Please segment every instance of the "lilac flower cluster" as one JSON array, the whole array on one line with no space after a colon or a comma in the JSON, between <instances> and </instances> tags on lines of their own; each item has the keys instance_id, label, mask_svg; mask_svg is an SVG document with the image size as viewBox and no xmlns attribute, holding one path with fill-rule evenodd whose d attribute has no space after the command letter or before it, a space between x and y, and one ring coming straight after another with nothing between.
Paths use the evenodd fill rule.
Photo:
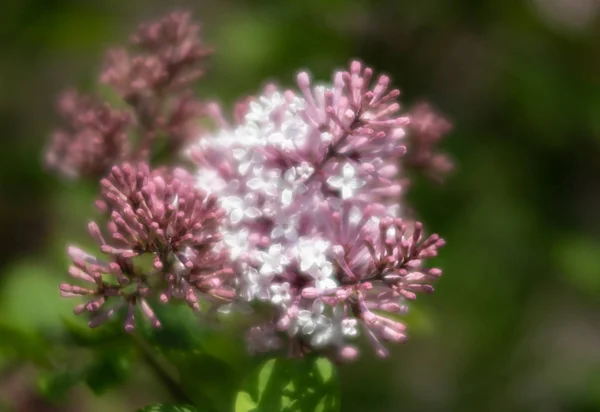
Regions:
<instances>
[{"instance_id":1,"label":"lilac flower cluster","mask_svg":"<svg viewBox=\"0 0 600 412\"><path fill-rule=\"evenodd\" d=\"M195 98L190 87L192 83L203 75L202 64L212 52L199 38L199 26L192 24L188 13L174 12L154 23L142 25L132 37L132 51L122 48L111 50L107 53L105 67L100 77L102 82L112 87L130 108L117 110L93 97L79 95L73 92L65 93L59 104L59 109L67 125L55 133L46 154L46 165L68 177L100 178L110 171L113 165L128 161L148 161L156 154L151 151L161 139L163 153L176 153L193 138L197 138L202 131L199 119L206 114L206 105Z\"/></svg>"},{"instance_id":2,"label":"lilac flower cluster","mask_svg":"<svg viewBox=\"0 0 600 412\"><path fill-rule=\"evenodd\" d=\"M219 204L228 213L222 230L223 239L238 275L239 300L268 302L277 308L276 318L252 329L250 339L259 351L278 345L277 331L292 336L291 353L301 354L314 349L331 351L344 359L356 356L358 350L350 343L358 334L364 334L381 357L388 354L381 341L405 341L404 325L381 312L404 312L406 300L414 300L418 292L433 292L430 282L442 275L440 269L422 269L423 260L434 257L444 241L435 235L424 238L421 224L402 219L403 207L398 203L404 186L400 160L406 151L408 126L412 118L400 113L399 90L389 88L389 78L383 74L373 81L373 71L354 61L349 70L335 73L331 85L312 85L309 75L303 72L298 75L299 93L268 88L265 93L250 103L243 121L236 127L224 129L214 135L201 138L189 151L199 166L196 183L202 190L219 195Z\"/></svg>"},{"instance_id":3,"label":"lilac flower cluster","mask_svg":"<svg viewBox=\"0 0 600 412\"><path fill-rule=\"evenodd\" d=\"M223 213L216 203L216 199L195 188L192 177L182 169L175 169L171 174L160 171L151 172L145 163L138 166L124 164L113 168L108 178L101 180L102 193L97 205L110 216L107 224L108 242L95 222L89 224L89 233L95 239L107 259L101 260L74 247L69 248L69 253L74 262L68 273L75 279L89 283L91 287L82 287L64 283L60 288L62 296L87 296L90 300L76 307L75 314L89 312L95 315L90 322L91 327L97 326L115 314L120 307L127 304L128 310L125 325L126 330L134 330L134 307L138 304L146 318L157 328L160 324L148 302L148 298L155 296L164 304L173 298L183 300L193 309L200 309L199 298L213 304L228 301L234 296L233 285L233 271L229 268L226 253L217 251L215 246L221 239L219 228ZM144 265L136 258L149 254L153 263Z\"/></svg>"},{"instance_id":4,"label":"lilac flower cluster","mask_svg":"<svg viewBox=\"0 0 600 412\"><path fill-rule=\"evenodd\" d=\"M451 123L432 109L430 105L426 103L421 103L416 105L411 109L410 114L411 119L408 136L410 143L411 150L408 152L404 162L409 168L420 171L432 178L439 181L455 168L452 161L447 154L436 152L436 148L439 143L452 128Z\"/></svg>"},{"instance_id":5,"label":"lilac flower cluster","mask_svg":"<svg viewBox=\"0 0 600 412\"><path fill-rule=\"evenodd\" d=\"M128 129L132 120L127 112L112 109L109 105L100 103L91 97L82 96L73 91L68 91L62 95L59 101L59 110L66 123L65 127L54 132L51 145L46 153L46 162L51 168L60 170L62 174L70 178L100 176L111 167L115 159L126 158L129 154Z\"/></svg>"},{"instance_id":6,"label":"lilac flower cluster","mask_svg":"<svg viewBox=\"0 0 600 412\"><path fill-rule=\"evenodd\" d=\"M357 357L356 337L364 336L380 357L388 355L384 342L405 342L405 326L398 319L418 293L432 293L431 283L441 276L441 269L424 267L425 260L436 256L444 241L436 234L426 236L421 223L412 220L403 199L408 183L407 170L418 170L439 177L450 170L451 162L434 148L451 125L424 105L405 113L398 102L399 90L390 88L389 76L375 76L373 70L354 60L347 71L336 71L330 83L315 84L305 71L297 75L298 91L282 90L270 84L260 96L243 99L235 105L233 126L226 121L218 104L198 102L187 87L203 73L198 66L210 52L197 37L198 27L191 24L187 14L174 13L158 22L141 27L132 39L139 53L132 56L124 50L112 51L102 77L131 107L126 113L72 94L62 104L71 129L56 136L47 156L49 164L72 176L102 177L97 205L107 218L106 226L91 222L88 229L105 258L98 258L75 247L68 248L73 264L68 272L79 284L61 284L61 295L85 297L74 313L90 313L90 326L96 327L123 309L126 331L133 331L138 310L155 328L161 325L150 304L180 299L195 311L248 309L251 301L272 307L268 317L246 332L251 351L280 349L287 340L290 355L299 356L315 350L346 361ZM159 136L165 136L171 156L181 150L196 164L190 172L181 167L151 168L152 154ZM209 134L196 127L201 116L213 119L217 129Z\"/></svg>"}]
</instances>

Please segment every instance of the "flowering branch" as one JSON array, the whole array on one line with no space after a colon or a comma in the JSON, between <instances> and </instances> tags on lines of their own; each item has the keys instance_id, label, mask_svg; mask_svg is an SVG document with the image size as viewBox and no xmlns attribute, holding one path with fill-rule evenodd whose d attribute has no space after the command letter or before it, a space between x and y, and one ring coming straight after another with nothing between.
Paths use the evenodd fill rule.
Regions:
<instances>
[{"instance_id":1,"label":"flowering branch","mask_svg":"<svg viewBox=\"0 0 600 412\"><path fill-rule=\"evenodd\" d=\"M89 327L97 327L114 316L122 317L124 329L131 334L139 324L139 314L154 328L162 327L153 305L182 301L196 314L254 310L257 302L272 309L245 331L250 353L281 350L294 358L316 353L337 361L353 361L359 354L357 339L362 335L379 357L388 356L387 344L407 341L406 326L399 320L420 293L429 294L443 270L425 265L446 243L438 234L428 234L423 225L409 216L404 195L410 181L407 171L414 169L438 180L453 167L448 157L435 149L451 125L424 104L405 112L399 101L400 91L390 87L391 79L354 60L347 70L336 71L329 83L317 84L306 71L297 74L297 90L282 90L271 84L259 95L236 102L230 123L217 103L203 103L194 97L190 85L203 75L202 63L212 52L198 37L199 29L185 13L173 13L154 23L141 26L132 37L133 48L110 51L100 80L114 89L127 105L126 111L71 92L61 100L60 108L67 125L56 133L46 155L47 164L67 176L97 179L100 191L96 204L105 221L89 222L88 231L97 244L98 253L87 253L73 245L67 250L73 262L68 272L73 282L60 284L61 296L83 298L73 311L89 317ZM161 143L176 164L170 167L153 164ZM215 130L199 130L200 117L213 119Z\"/></svg>"}]
</instances>

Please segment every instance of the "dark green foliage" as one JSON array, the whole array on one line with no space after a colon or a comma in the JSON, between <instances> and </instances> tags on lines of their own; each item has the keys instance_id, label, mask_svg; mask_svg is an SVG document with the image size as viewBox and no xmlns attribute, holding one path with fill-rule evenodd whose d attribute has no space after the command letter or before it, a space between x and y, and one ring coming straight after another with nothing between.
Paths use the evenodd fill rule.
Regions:
<instances>
[{"instance_id":1,"label":"dark green foliage","mask_svg":"<svg viewBox=\"0 0 600 412\"><path fill-rule=\"evenodd\" d=\"M217 411L227 411L232 409L234 396L239 384L239 380L234 369L222 360L214 356L205 353L195 352L191 353L171 353L167 354L167 358L175 365L179 373L182 388L194 402L197 405L211 405L210 410Z\"/></svg>"},{"instance_id":2,"label":"dark green foliage","mask_svg":"<svg viewBox=\"0 0 600 412\"><path fill-rule=\"evenodd\" d=\"M102 328L90 329L82 319L75 319L71 316L62 318L65 336L65 340L71 344L84 347L94 348L98 348L111 343L122 342L128 339L128 335L124 334L122 323L118 320L114 320L106 323Z\"/></svg>"},{"instance_id":3,"label":"dark green foliage","mask_svg":"<svg viewBox=\"0 0 600 412\"><path fill-rule=\"evenodd\" d=\"M68 398L68 394L70 390L84 379L86 374L84 370L79 370L77 371L43 372L42 371L38 377L37 386L41 394L52 402L59 403L64 403Z\"/></svg>"},{"instance_id":4,"label":"dark green foliage","mask_svg":"<svg viewBox=\"0 0 600 412\"><path fill-rule=\"evenodd\" d=\"M112 350L108 349L104 350L89 366L86 370L87 375L85 382L96 395L100 395L112 388L120 386L127 378L131 369L132 360L127 348L121 347L117 347Z\"/></svg>"},{"instance_id":5,"label":"dark green foliage","mask_svg":"<svg viewBox=\"0 0 600 412\"><path fill-rule=\"evenodd\" d=\"M28 330L24 330L16 325L3 324L0 320L0 359L5 358L16 358L23 361L32 361L40 365L46 364L47 348L39 334Z\"/></svg>"}]
</instances>

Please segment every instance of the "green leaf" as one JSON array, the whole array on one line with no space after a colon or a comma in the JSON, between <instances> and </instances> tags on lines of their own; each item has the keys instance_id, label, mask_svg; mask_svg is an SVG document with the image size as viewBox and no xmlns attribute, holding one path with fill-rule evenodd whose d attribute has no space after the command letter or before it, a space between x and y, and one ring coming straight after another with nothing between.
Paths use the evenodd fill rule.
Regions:
<instances>
[{"instance_id":1,"label":"green leaf","mask_svg":"<svg viewBox=\"0 0 600 412\"><path fill-rule=\"evenodd\" d=\"M124 341L128 339L128 335L124 331L121 319L114 319L107 322L100 327L93 329L89 328L82 318L76 318L72 316L64 316L61 318L64 328L64 332L70 342L78 346L94 348L93 347L102 346L120 341Z\"/></svg>"},{"instance_id":2,"label":"green leaf","mask_svg":"<svg viewBox=\"0 0 600 412\"><path fill-rule=\"evenodd\" d=\"M119 385L125 381L129 375L132 363L130 353L126 347L118 347L114 350L108 349L101 352L98 358L93 361L86 371L86 383L96 395L101 395L109 389Z\"/></svg>"},{"instance_id":3,"label":"green leaf","mask_svg":"<svg viewBox=\"0 0 600 412\"><path fill-rule=\"evenodd\" d=\"M123 343L104 345L104 346L95 350L64 347L55 347L52 353L52 365L46 365L46 369L40 372L37 383L40 393L50 401L58 402L66 400L69 390L77 384L84 383L97 395L101 395L109 389L123 383L131 372L133 348Z\"/></svg>"},{"instance_id":4,"label":"green leaf","mask_svg":"<svg viewBox=\"0 0 600 412\"><path fill-rule=\"evenodd\" d=\"M240 388L241 380L231 366L221 359L199 351L189 352L173 352L165 353L167 358L178 370L182 387L184 391L196 405L209 405L213 409L219 411L228 411L232 409L236 391Z\"/></svg>"},{"instance_id":5,"label":"green leaf","mask_svg":"<svg viewBox=\"0 0 600 412\"><path fill-rule=\"evenodd\" d=\"M192 406L186 405L164 404L154 404L156 405L151 405L141 408L136 412L200 412L200 410Z\"/></svg>"},{"instance_id":6,"label":"green leaf","mask_svg":"<svg viewBox=\"0 0 600 412\"><path fill-rule=\"evenodd\" d=\"M41 394L47 399L53 402L64 402L67 398L67 394L71 388L83 380L85 373L82 371L63 371L59 372L43 372L38 376L37 387Z\"/></svg>"},{"instance_id":7,"label":"green leaf","mask_svg":"<svg viewBox=\"0 0 600 412\"><path fill-rule=\"evenodd\" d=\"M308 412L335 412L340 410L341 401L339 384L334 366L326 358L306 357L301 359L271 359L265 362L249 375L236 399L235 412L289 412L293 411Z\"/></svg>"},{"instance_id":8,"label":"green leaf","mask_svg":"<svg viewBox=\"0 0 600 412\"><path fill-rule=\"evenodd\" d=\"M176 350L190 351L198 348L201 342L198 321L193 312L186 305L174 303L176 304L165 305L158 303L151 302L151 305L157 316L161 321L161 327L157 329L152 328L146 323L141 324L139 329L143 336L151 345L156 346L164 350Z\"/></svg>"},{"instance_id":9,"label":"green leaf","mask_svg":"<svg viewBox=\"0 0 600 412\"><path fill-rule=\"evenodd\" d=\"M44 364L46 361L46 346L38 334L8 324L0 323L0 354L4 355L8 358L17 358L23 360L33 361L39 364Z\"/></svg>"},{"instance_id":10,"label":"green leaf","mask_svg":"<svg viewBox=\"0 0 600 412\"><path fill-rule=\"evenodd\" d=\"M215 329L200 320L197 315L184 304L176 304L164 305L157 303L152 306L162 323L161 328L154 329L146 324L141 326L140 331L148 343L166 354L167 352L176 353L180 351L195 352L199 351L221 359L234 368L245 367L244 363L248 360L245 342L237 334L237 330L233 332L225 328Z\"/></svg>"},{"instance_id":11,"label":"green leaf","mask_svg":"<svg viewBox=\"0 0 600 412\"><path fill-rule=\"evenodd\" d=\"M245 376L244 371L254 364L248 356L243 339L224 328L212 329L206 322L202 322L194 312L184 305L165 305L157 304L152 306L162 323L162 328L154 329L143 323L138 331L145 342L176 370L182 390L191 401L198 405L203 405L207 410L232 411L236 394Z\"/></svg>"}]
</instances>

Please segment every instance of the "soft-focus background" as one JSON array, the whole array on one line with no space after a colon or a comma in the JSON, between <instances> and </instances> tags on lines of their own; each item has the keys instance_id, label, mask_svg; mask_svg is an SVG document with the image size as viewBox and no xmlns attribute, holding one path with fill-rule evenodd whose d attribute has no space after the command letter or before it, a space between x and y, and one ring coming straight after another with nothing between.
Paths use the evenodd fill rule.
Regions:
<instances>
[{"instance_id":1,"label":"soft-focus background","mask_svg":"<svg viewBox=\"0 0 600 412\"><path fill-rule=\"evenodd\" d=\"M145 369L139 369L122 385L98 398L83 384L68 392L66 404L51 404L39 395L48 386L31 362L19 362L49 349L58 363L66 349L49 339L63 327L59 316L69 313L72 303L59 299L57 285L66 274L65 246L70 240L86 244L85 224L91 213L94 188L63 182L42 170L42 148L56 120L53 103L58 92L71 85L92 91L104 48L123 42L138 23L178 7L189 9L204 26L206 40L218 50L198 92L228 104L239 96L255 92L269 78L291 86L297 70L305 67L322 80L355 57L392 75L407 104L425 97L451 118L456 127L443 146L457 162L457 171L442 187L423 180L416 183L409 197L427 226L448 240L436 263L446 271L434 295L421 297L410 320L412 334L408 344L396 349L390 361L380 361L368 356L342 369L343 411L600 411L600 16L598 0L513 0L493 1L459 0L326 0L278 1L207 0L194 2L147 0L6 0L0 4L0 327L0 404L0 409L16 403L16 411L127 411L163 396ZM35 337L42 331L45 338L41 343Z\"/></svg>"}]
</instances>

